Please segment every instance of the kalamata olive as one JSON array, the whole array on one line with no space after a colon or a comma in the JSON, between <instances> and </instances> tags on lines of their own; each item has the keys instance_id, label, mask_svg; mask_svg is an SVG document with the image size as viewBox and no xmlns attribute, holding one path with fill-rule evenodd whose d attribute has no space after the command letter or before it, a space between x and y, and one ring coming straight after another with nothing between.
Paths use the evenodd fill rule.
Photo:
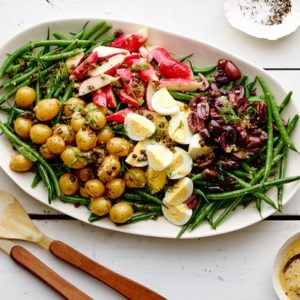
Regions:
<instances>
[{"instance_id":1,"label":"kalamata olive","mask_svg":"<svg viewBox=\"0 0 300 300\"><path fill-rule=\"evenodd\" d=\"M88 127L84 128L82 128L77 132L76 137L76 143L78 148L82 151L87 151L91 150L96 147L97 141L97 137L94 131Z\"/></svg>"},{"instance_id":2,"label":"kalamata olive","mask_svg":"<svg viewBox=\"0 0 300 300\"><path fill-rule=\"evenodd\" d=\"M261 101L255 105L256 115L256 120L258 124L264 124L266 121L266 116L267 106L265 102L265 101L261 100L263 101Z\"/></svg>"},{"instance_id":3,"label":"kalamata olive","mask_svg":"<svg viewBox=\"0 0 300 300\"><path fill-rule=\"evenodd\" d=\"M85 107L85 103L82 99L74 97L71 97L65 102L64 107L64 115L67 117L71 117L74 112L78 112Z\"/></svg>"},{"instance_id":4,"label":"kalamata olive","mask_svg":"<svg viewBox=\"0 0 300 300\"><path fill-rule=\"evenodd\" d=\"M113 221L115 223L124 223L130 219L133 215L133 209L131 205L127 202L123 201L112 206L112 207L109 212L109 216L112 222Z\"/></svg>"},{"instance_id":5,"label":"kalamata olive","mask_svg":"<svg viewBox=\"0 0 300 300\"><path fill-rule=\"evenodd\" d=\"M211 133L216 134L220 134L223 130L221 125L217 121L212 119L208 124L208 129Z\"/></svg>"},{"instance_id":6,"label":"kalamata olive","mask_svg":"<svg viewBox=\"0 0 300 300\"><path fill-rule=\"evenodd\" d=\"M103 216L109 213L110 210L112 205L110 200L103 197L99 197L92 199L92 200L89 206L91 212L98 216Z\"/></svg>"},{"instance_id":7,"label":"kalamata olive","mask_svg":"<svg viewBox=\"0 0 300 300\"><path fill-rule=\"evenodd\" d=\"M252 148L255 147L260 146L263 142L259 137L253 136L250 135L249 137L249 141L247 145L248 148Z\"/></svg>"},{"instance_id":8,"label":"kalamata olive","mask_svg":"<svg viewBox=\"0 0 300 300\"><path fill-rule=\"evenodd\" d=\"M128 188L143 188L146 186L147 182L147 178L145 172L140 168L129 168L125 173L124 177L125 183Z\"/></svg>"},{"instance_id":9,"label":"kalamata olive","mask_svg":"<svg viewBox=\"0 0 300 300\"><path fill-rule=\"evenodd\" d=\"M75 172L76 176L82 181L85 182L94 178L95 177L93 169L91 166L87 166L85 167L80 169L76 169Z\"/></svg>"},{"instance_id":10,"label":"kalamata olive","mask_svg":"<svg viewBox=\"0 0 300 300\"><path fill-rule=\"evenodd\" d=\"M80 113L76 112L78 113L74 113L71 118L70 125L73 131L76 133L80 130L85 123L85 120Z\"/></svg>"},{"instance_id":11,"label":"kalamata olive","mask_svg":"<svg viewBox=\"0 0 300 300\"><path fill-rule=\"evenodd\" d=\"M125 190L125 182L123 179L119 178L116 178L107 183L105 187L108 198L113 199L119 198L124 192Z\"/></svg>"},{"instance_id":12,"label":"kalamata olive","mask_svg":"<svg viewBox=\"0 0 300 300\"><path fill-rule=\"evenodd\" d=\"M45 159L50 160L56 158L56 155L50 151L47 145L45 144L44 144L40 146L39 150L41 154Z\"/></svg>"},{"instance_id":13,"label":"kalamata olive","mask_svg":"<svg viewBox=\"0 0 300 300\"><path fill-rule=\"evenodd\" d=\"M87 193L90 197L94 198L102 196L105 190L105 187L103 183L98 179L90 179L92 180L88 180L85 184L85 188L87 192Z\"/></svg>"},{"instance_id":14,"label":"kalamata olive","mask_svg":"<svg viewBox=\"0 0 300 300\"><path fill-rule=\"evenodd\" d=\"M120 162L118 158L112 155L109 155L104 158L98 169L98 175L99 179L103 182L109 182L116 177L117 177L121 170L121 166Z\"/></svg>"},{"instance_id":15,"label":"kalamata olive","mask_svg":"<svg viewBox=\"0 0 300 300\"><path fill-rule=\"evenodd\" d=\"M43 99L38 102L34 109L35 114L37 119L43 122L51 120L57 115L60 110L61 104L61 102L57 99Z\"/></svg>"},{"instance_id":16,"label":"kalamata olive","mask_svg":"<svg viewBox=\"0 0 300 300\"><path fill-rule=\"evenodd\" d=\"M223 68L225 72L228 77L234 80L237 80L241 78L241 73L239 69L231 60L227 60Z\"/></svg>"},{"instance_id":17,"label":"kalamata olive","mask_svg":"<svg viewBox=\"0 0 300 300\"><path fill-rule=\"evenodd\" d=\"M85 154L78 149L80 148L68 146L61 154L60 156L65 165L71 168L78 169L80 169L86 166L89 162L88 158L82 154Z\"/></svg>"},{"instance_id":18,"label":"kalamata olive","mask_svg":"<svg viewBox=\"0 0 300 300\"><path fill-rule=\"evenodd\" d=\"M242 160L246 160L250 158L250 155L248 151L244 150L237 150L239 151L234 151L233 154L233 156L237 158Z\"/></svg>"},{"instance_id":19,"label":"kalamata olive","mask_svg":"<svg viewBox=\"0 0 300 300\"><path fill-rule=\"evenodd\" d=\"M15 98L16 104L18 107L25 108L29 108L34 102L36 98L36 93L34 89L30 87L26 86L25 86L18 89Z\"/></svg>"},{"instance_id":20,"label":"kalamata olive","mask_svg":"<svg viewBox=\"0 0 300 300\"><path fill-rule=\"evenodd\" d=\"M109 154L113 155L117 157L126 157L132 150L132 145L127 139L118 137L113 137L107 142L106 146L107 152L108 150Z\"/></svg>"},{"instance_id":21,"label":"kalamata olive","mask_svg":"<svg viewBox=\"0 0 300 300\"><path fill-rule=\"evenodd\" d=\"M205 124L204 120L200 119L197 114L196 112L191 112L188 117L188 122L189 126L194 134L195 133L199 132L201 129L205 128Z\"/></svg>"},{"instance_id":22,"label":"kalamata olive","mask_svg":"<svg viewBox=\"0 0 300 300\"><path fill-rule=\"evenodd\" d=\"M185 202L190 209L194 209L198 204L199 202L197 198L198 198L197 195L193 194L185 201Z\"/></svg>"},{"instance_id":23,"label":"kalamata olive","mask_svg":"<svg viewBox=\"0 0 300 300\"><path fill-rule=\"evenodd\" d=\"M31 169L33 165L32 161L26 158L21 154L17 154L12 157L10 163L10 167L13 171L20 172L25 172Z\"/></svg>"},{"instance_id":24,"label":"kalamata olive","mask_svg":"<svg viewBox=\"0 0 300 300\"><path fill-rule=\"evenodd\" d=\"M99 145L102 145L107 143L114 135L113 131L110 126L106 126L100 130L97 135L97 141Z\"/></svg>"},{"instance_id":25,"label":"kalamata olive","mask_svg":"<svg viewBox=\"0 0 300 300\"><path fill-rule=\"evenodd\" d=\"M209 91L209 95L212 97L218 97L222 95L221 88L220 90L220 86L217 82L213 82L210 84Z\"/></svg>"},{"instance_id":26,"label":"kalamata olive","mask_svg":"<svg viewBox=\"0 0 300 300\"><path fill-rule=\"evenodd\" d=\"M216 170L210 169L206 169L201 173L203 178L207 180L214 180L218 179L219 174L218 173Z\"/></svg>"},{"instance_id":27,"label":"kalamata olive","mask_svg":"<svg viewBox=\"0 0 300 300\"><path fill-rule=\"evenodd\" d=\"M208 142L210 140L210 136L211 137L209 132L207 128L204 128L200 130L200 134L202 138L205 142Z\"/></svg>"},{"instance_id":28,"label":"kalamata olive","mask_svg":"<svg viewBox=\"0 0 300 300\"><path fill-rule=\"evenodd\" d=\"M217 63L218 67L219 67L223 69L224 69L225 65L228 60L224 58L220 58L218 61L218 65Z\"/></svg>"},{"instance_id":29,"label":"kalamata olive","mask_svg":"<svg viewBox=\"0 0 300 300\"><path fill-rule=\"evenodd\" d=\"M48 126L44 124L36 124L32 126L30 130L30 138L33 143L38 144L42 144L46 143L47 139L52 135L52 131L49 126Z\"/></svg>"},{"instance_id":30,"label":"kalamata olive","mask_svg":"<svg viewBox=\"0 0 300 300\"><path fill-rule=\"evenodd\" d=\"M208 101L208 97L202 94L197 94L199 95L196 95L191 99L189 103L189 107L194 110L196 109L198 103L203 102L201 101L206 101L206 102Z\"/></svg>"},{"instance_id":31,"label":"kalamata olive","mask_svg":"<svg viewBox=\"0 0 300 300\"><path fill-rule=\"evenodd\" d=\"M61 137L57 135L50 136L47 140L46 144L49 150L54 154L60 154L64 151L65 147L65 143L62 137Z\"/></svg>"},{"instance_id":32,"label":"kalamata olive","mask_svg":"<svg viewBox=\"0 0 300 300\"><path fill-rule=\"evenodd\" d=\"M220 162L222 169L227 170L234 170L238 168L239 167L239 163L237 161L233 160L226 160L224 161L220 161Z\"/></svg>"},{"instance_id":33,"label":"kalamata olive","mask_svg":"<svg viewBox=\"0 0 300 300\"><path fill-rule=\"evenodd\" d=\"M65 195L71 196L72 195L76 194L79 189L79 183L78 179L74 174L70 173L66 173L62 175L61 175L58 180L61 192Z\"/></svg>"},{"instance_id":34,"label":"kalamata olive","mask_svg":"<svg viewBox=\"0 0 300 300\"><path fill-rule=\"evenodd\" d=\"M14 130L18 136L22 138L23 139L29 139L30 135L30 130L33 124L32 120L22 117L18 117L14 122Z\"/></svg>"},{"instance_id":35,"label":"kalamata olive","mask_svg":"<svg viewBox=\"0 0 300 300\"><path fill-rule=\"evenodd\" d=\"M196 110L197 114L200 119L205 120L209 117L210 112L210 108L208 102L206 101L201 101L201 102L197 104Z\"/></svg>"},{"instance_id":36,"label":"kalamata olive","mask_svg":"<svg viewBox=\"0 0 300 300\"><path fill-rule=\"evenodd\" d=\"M64 141L66 145L72 144L75 140L75 134L70 126L66 124L56 124L53 129L53 135L57 135L63 138Z\"/></svg>"},{"instance_id":37,"label":"kalamata olive","mask_svg":"<svg viewBox=\"0 0 300 300\"><path fill-rule=\"evenodd\" d=\"M214 152L212 152L207 155L203 156L200 156L194 161L193 166L201 169L206 168L213 164L215 160L215 156Z\"/></svg>"},{"instance_id":38,"label":"kalamata olive","mask_svg":"<svg viewBox=\"0 0 300 300\"><path fill-rule=\"evenodd\" d=\"M227 83L230 82L230 78L229 77L224 70L218 67L217 67L214 75L216 82L222 85Z\"/></svg>"}]
</instances>

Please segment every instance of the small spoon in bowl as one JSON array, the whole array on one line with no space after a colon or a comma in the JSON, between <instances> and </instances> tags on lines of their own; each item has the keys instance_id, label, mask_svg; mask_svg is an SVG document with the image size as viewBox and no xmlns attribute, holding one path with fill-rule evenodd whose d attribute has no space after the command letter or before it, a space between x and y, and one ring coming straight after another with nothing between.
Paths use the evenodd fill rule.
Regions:
<instances>
[{"instance_id":1,"label":"small spoon in bowl","mask_svg":"<svg viewBox=\"0 0 300 300\"><path fill-rule=\"evenodd\" d=\"M161 300L165 298L150 289L103 266L84 255L61 241L56 241L45 235L37 228L19 202L12 195L5 191L0 189L0 238L9 239L16 239L23 240L35 243L49 251L54 255L64 261L83 271L109 286L124 296L129 299L150 300Z\"/></svg>"}]
</instances>

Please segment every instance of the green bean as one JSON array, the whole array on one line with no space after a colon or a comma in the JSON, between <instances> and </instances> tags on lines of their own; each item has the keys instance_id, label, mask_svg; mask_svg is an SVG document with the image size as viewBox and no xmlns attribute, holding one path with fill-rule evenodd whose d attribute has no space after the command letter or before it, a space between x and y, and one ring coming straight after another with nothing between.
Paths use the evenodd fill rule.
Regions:
<instances>
[{"instance_id":1,"label":"green bean","mask_svg":"<svg viewBox=\"0 0 300 300\"><path fill-rule=\"evenodd\" d=\"M15 106L9 107L1 107L0 105L0 111L2 111L6 113L11 113L9 112L14 111L16 114L18 116L22 114L28 112L24 110L16 107Z\"/></svg>"},{"instance_id":2,"label":"green bean","mask_svg":"<svg viewBox=\"0 0 300 300\"><path fill-rule=\"evenodd\" d=\"M33 161L31 162L36 162L37 160L37 159L30 151L29 152L27 148L16 143L13 143L13 145L19 153L23 155L23 156L29 160Z\"/></svg>"},{"instance_id":3,"label":"green bean","mask_svg":"<svg viewBox=\"0 0 300 300\"><path fill-rule=\"evenodd\" d=\"M251 179L252 177L252 175L243 171L239 170L235 170L231 172L238 177L246 179Z\"/></svg>"},{"instance_id":4,"label":"green bean","mask_svg":"<svg viewBox=\"0 0 300 300\"><path fill-rule=\"evenodd\" d=\"M13 78L6 81L2 83L2 87L4 88L8 88L12 86L16 86L19 83L31 77L36 71L35 67L34 69L30 69L24 72L17 75Z\"/></svg>"},{"instance_id":5,"label":"green bean","mask_svg":"<svg viewBox=\"0 0 300 300\"><path fill-rule=\"evenodd\" d=\"M104 27L107 23L106 21L102 21L100 22L95 25L88 31L83 34L82 39L87 40L94 34L99 30Z\"/></svg>"},{"instance_id":6,"label":"green bean","mask_svg":"<svg viewBox=\"0 0 300 300\"><path fill-rule=\"evenodd\" d=\"M267 196L259 192L253 192L252 194L257 198L262 200L269 204L272 207L276 209L278 209L277 208L273 201ZM225 171L224 172L225 174L234 178L238 183L241 187L246 188L250 188L251 186L252 185L239 178L233 174L229 172Z\"/></svg>"},{"instance_id":7,"label":"green bean","mask_svg":"<svg viewBox=\"0 0 300 300\"><path fill-rule=\"evenodd\" d=\"M262 99L260 96L251 96L248 98L249 102L256 103L260 102Z\"/></svg>"},{"instance_id":8,"label":"green bean","mask_svg":"<svg viewBox=\"0 0 300 300\"><path fill-rule=\"evenodd\" d=\"M257 79L257 77L255 77L255 79L253 81L246 85L245 94L246 98L249 99L251 95L250 95L252 90L254 87L256 83Z\"/></svg>"},{"instance_id":9,"label":"green bean","mask_svg":"<svg viewBox=\"0 0 300 300\"><path fill-rule=\"evenodd\" d=\"M209 182L202 180L194 180L193 183L197 186L210 186L211 184Z\"/></svg>"},{"instance_id":10,"label":"green bean","mask_svg":"<svg viewBox=\"0 0 300 300\"><path fill-rule=\"evenodd\" d=\"M55 32L55 33L52 34L56 39L61 40L66 40L67 39L63 34Z\"/></svg>"},{"instance_id":11,"label":"green bean","mask_svg":"<svg viewBox=\"0 0 300 300\"><path fill-rule=\"evenodd\" d=\"M292 120L288 123L286 130L288 135L290 135L293 131L296 126L299 119L299 115L295 115ZM274 157L278 155L282 150L284 146L284 141L281 139L280 139L274 150L273 155Z\"/></svg>"},{"instance_id":12,"label":"green bean","mask_svg":"<svg viewBox=\"0 0 300 300\"><path fill-rule=\"evenodd\" d=\"M61 103L64 104L71 96L73 92L75 80L71 80L65 91L65 92L61 100ZM55 118L53 122L56 124L60 122L62 116L63 110L60 110L58 114Z\"/></svg>"},{"instance_id":13,"label":"green bean","mask_svg":"<svg viewBox=\"0 0 300 300\"><path fill-rule=\"evenodd\" d=\"M192 230L194 229L203 222L212 208L213 208L214 204L215 203L207 203L202 206L202 207L198 212L193 222L190 226L189 229Z\"/></svg>"},{"instance_id":14,"label":"green bean","mask_svg":"<svg viewBox=\"0 0 300 300\"><path fill-rule=\"evenodd\" d=\"M207 202L208 202L208 201L205 195L202 190L198 189L197 189L193 192L195 192L195 194L201 197Z\"/></svg>"},{"instance_id":15,"label":"green bean","mask_svg":"<svg viewBox=\"0 0 300 300\"><path fill-rule=\"evenodd\" d=\"M231 213L241 202L244 197L245 196L239 196L241 197L237 197L234 201L233 200L230 204L218 217L212 224L213 228L215 228Z\"/></svg>"},{"instance_id":16,"label":"green bean","mask_svg":"<svg viewBox=\"0 0 300 300\"><path fill-rule=\"evenodd\" d=\"M9 116L6 123L8 126L12 128L13 122L15 119L17 115L15 111L16 110L11 110L11 113L10 111ZM15 102L14 104L13 108L15 106Z\"/></svg>"},{"instance_id":17,"label":"green bean","mask_svg":"<svg viewBox=\"0 0 300 300\"><path fill-rule=\"evenodd\" d=\"M44 41L39 41L29 42L28 44L24 45L20 48L13 52L5 61L2 66L0 70L0 78L3 77L3 76L8 68L15 60L26 52L35 48L45 46L67 46L72 43L73 43L73 40L48 40ZM91 45L91 41L82 40L78 40L78 45L80 46L84 46Z\"/></svg>"},{"instance_id":18,"label":"green bean","mask_svg":"<svg viewBox=\"0 0 300 300\"><path fill-rule=\"evenodd\" d=\"M252 176L255 172L254 170L247 162L243 161L240 161L239 163L240 165L246 172L251 174Z\"/></svg>"},{"instance_id":19,"label":"green bean","mask_svg":"<svg viewBox=\"0 0 300 300\"><path fill-rule=\"evenodd\" d=\"M36 81L35 87L36 97L35 102L37 103L42 99L42 95L40 85L40 81L39 77Z\"/></svg>"},{"instance_id":20,"label":"green bean","mask_svg":"<svg viewBox=\"0 0 300 300\"><path fill-rule=\"evenodd\" d=\"M135 190L135 193L145 198L145 199L158 204L163 205L162 201L158 198L143 191L137 190Z\"/></svg>"},{"instance_id":21,"label":"green bean","mask_svg":"<svg viewBox=\"0 0 300 300\"><path fill-rule=\"evenodd\" d=\"M200 74L206 75L211 73L215 71L216 67L217 66L208 66L210 67L200 68L196 67L192 67L193 72L197 74L198 73L202 73Z\"/></svg>"},{"instance_id":22,"label":"green bean","mask_svg":"<svg viewBox=\"0 0 300 300\"><path fill-rule=\"evenodd\" d=\"M194 181L200 179L201 180L203 176L201 175L203 174L199 173L197 174L192 174L191 180Z\"/></svg>"},{"instance_id":23,"label":"green bean","mask_svg":"<svg viewBox=\"0 0 300 300\"><path fill-rule=\"evenodd\" d=\"M193 53L191 53L187 55L177 59L178 61L183 62L187 59L193 56Z\"/></svg>"},{"instance_id":24,"label":"green bean","mask_svg":"<svg viewBox=\"0 0 300 300\"><path fill-rule=\"evenodd\" d=\"M53 188L50 180L46 170L41 163L38 163L37 165L37 169L40 176L48 192L48 203L51 204L52 199L55 197L54 194Z\"/></svg>"},{"instance_id":25,"label":"green bean","mask_svg":"<svg viewBox=\"0 0 300 300\"><path fill-rule=\"evenodd\" d=\"M289 148L297 152L297 150L295 146L291 140L284 126L282 121L276 104L274 100L274 98L264 80L261 76L257 76L258 80L261 86L264 93L266 99L269 104L270 102L273 117L276 124L281 137L283 141L286 145Z\"/></svg>"},{"instance_id":26,"label":"green bean","mask_svg":"<svg viewBox=\"0 0 300 300\"><path fill-rule=\"evenodd\" d=\"M279 113L281 113L283 111L290 101L293 93L291 90L285 97L280 104L278 108Z\"/></svg>"},{"instance_id":27,"label":"green bean","mask_svg":"<svg viewBox=\"0 0 300 300\"><path fill-rule=\"evenodd\" d=\"M131 204L133 208L137 211L141 211L145 212L152 211L161 211L161 206L157 205L144 204L138 203L127 201L130 205Z\"/></svg>"},{"instance_id":28,"label":"green bean","mask_svg":"<svg viewBox=\"0 0 300 300\"><path fill-rule=\"evenodd\" d=\"M272 110L270 97L266 97L267 105L267 132L268 136L267 141L267 148L266 159L264 176L263 177L262 182L266 181L269 176L271 169L272 165L273 153L273 129Z\"/></svg>"},{"instance_id":29,"label":"green bean","mask_svg":"<svg viewBox=\"0 0 300 300\"><path fill-rule=\"evenodd\" d=\"M22 57L28 61L36 61L36 60L48 62L52 61L61 60L67 58L71 56L74 56L83 52L83 49L75 49L77 50L72 50L68 52L62 52L58 54L48 55L49 54L43 55L38 57L34 55L25 55Z\"/></svg>"},{"instance_id":30,"label":"green bean","mask_svg":"<svg viewBox=\"0 0 300 300\"><path fill-rule=\"evenodd\" d=\"M90 199L86 198L71 196L59 195L58 198L63 202L68 203L72 203L78 205L85 205L85 206L89 205L90 201Z\"/></svg>"},{"instance_id":31,"label":"green bean","mask_svg":"<svg viewBox=\"0 0 300 300\"><path fill-rule=\"evenodd\" d=\"M91 37L91 40L96 41L98 39L113 27L109 24L106 25L99 30L99 32L95 32L97 33Z\"/></svg>"},{"instance_id":32,"label":"green bean","mask_svg":"<svg viewBox=\"0 0 300 300\"><path fill-rule=\"evenodd\" d=\"M214 205L207 215L207 219L209 223L213 229L216 229L216 227L214 227L213 217L216 212L222 207L225 201L224 199L223 201L219 201L214 203Z\"/></svg>"},{"instance_id":33,"label":"green bean","mask_svg":"<svg viewBox=\"0 0 300 300\"><path fill-rule=\"evenodd\" d=\"M286 174L287 160L287 149L285 148L283 152L283 156L280 163L279 176L279 178L284 178ZM277 189L278 206L278 210L281 211L282 211L282 207L283 207L282 203L283 197L283 192L284 186L279 186Z\"/></svg>"},{"instance_id":34,"label":"green bean","mask_svg":"<svg viewBox=\"0 0 300 300\"><path fill-rule=\"evenodd\" d=\"M239 84L240 85L244 86L244 88L245 88L248 78L248 76L244 75L240 81Z\"/></svg>"},{"instance_id":35,"label":"green bean","mask_svg":"<svg viewBox=\"0 0 300 300\"><path fill-rule=\"evenodd\" d=\"M41 52L41 54L45 54L49 52L50 50L50 46L48 45L46 46L45 46ZM50 38L50 29L48 26L47 31L46 41L47 40L51 39Z\"/></svg>"},{"instance_id":36,"label":"green bean","mask_svg":"<svg viewBox=\"0 0 300 300\"><path fill-rule=\"evenodd\" d=\"M54 93L54 98L58 98L58 97L61 93L66 87L64 82L60 83L60 84Z\"/></svg>"},{"instance_id":37,"label":"green bean","mask_svg":"<svg viewBox=\"0 0 300 300\"><path fill-rule=\"evenodd\" d=\"M190 95L182 92L170 91L170 93L172 96L173 97L178 100L190 101L190 100L194 98L194 95Z\"/></svg>"},{"instance_id":38,"label":"green bean","mask_svg":"<svg viewBox=\"0 0 300 300\"><path fill-rule=\"evenodd\" d=\"M137 201L139 202L144 201L143 197L140 196L135 194L125 193L122 195L122 198L125 200L133 201Z\"/></svg>"},{"instance_id":39,"label":"green bean","mask_svg":"<svg viewBox=\"0 0 300 300\"><path fill-rule=\"evenodd\" d=\"M40 177L39 173L36 173L33 179L31 186L31 188L35 188L39 183L41 181L41 177Z\"/></svg>"},{"instance_id":40,"label":"green bean","mask_svg":"<svg viewBox=\"0 0 300 300\"><path fill-rule=\"evenodd\" d=\"M266 182L261 184L257 184L250 187L245 188L233 191L221 193L216 193L206 194L206 197L208 200L217 201L225 199L232 198L248 194L259 190L265 188L282 185L288 183L296 181L300 179L300 176L293 176L291 177L284 178L282 179L278 179L271 182Z\"/></svg>"},{"instance_id":41,"label":"green bean","mask_svg":"<svg viewBox=\"0 0 300 300\"><path fill-rule=\"evenodd\" d=\"M99 216L92 213L91 213L88 219L88 221L92 223L99 220L103 218L103 216Z\"/></svg>"},{"instance_id":42,"label":"green bean","mask_svg":"<svg viewBox=\"0 0 300 300\"><path fill-rule=\"evenodd\" d=\"M149 212L142 213L135 215L132 217L126 222L121 224L117 224L118 226L131 224L151 219L156 219L158 217L162 216L162 212L160 211L153 211Z\"/></svg>"}]
</instances>

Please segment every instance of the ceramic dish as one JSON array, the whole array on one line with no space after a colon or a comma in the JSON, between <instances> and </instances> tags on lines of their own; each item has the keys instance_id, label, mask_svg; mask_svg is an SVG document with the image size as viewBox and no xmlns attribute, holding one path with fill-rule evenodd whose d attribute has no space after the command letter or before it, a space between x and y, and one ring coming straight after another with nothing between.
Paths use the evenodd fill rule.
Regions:
<instances>
[{"instance_id":1,"label":"ceramic dish","mask_svg":"<svg viewBox=\"0 0 300 300\"><path fill-rule=\"evenodd\" d=\"M151 45L152 44L160 45L167 48L170 52L179 57L187 54L194 53L192 61L195 65L206 66L216 64L219 58L225 57L234 61L239 67L243 73L248 75L250 80L259 74L264 77L278 101L286 95L286 91L266 72L245 60L235 56L225 51L201 42L172 33L149 27ZM6 54L11 52L19 47L28 41L44 39L48 28L53 32L69 33L78 31L87 20L81 19L65 20L53 21L36 25L20 33L0 48L1 62L5 59ZM246 208L239 207L215 230L211 229L208 223L204 223L192 232L188 232L181 238L197 238L221 234L237 230L261 221L262 220L253 203ZM107 219L99 220L92 225L117 231L134 234L167 238L175 238L178 233L180 228L167 222L163 217L158 220L145 222L118 227ZM46 205L49 205L47 201L47 192L42 184L38 185L34 190L30 187L33 177L32 173L23 174L14 172L9 168L9 163L13 150L10 143L5 137L1 136L0 141L1 154L0 157L0 165L9 177L27 193ZM88 222L89 212L85 207L76 207L70 204L65 204L55 199L50 206L61 212L84 222ZM109 20L107 21L113 25L113 28L121 28L126 32L131 32L146 26L123 21ZM300 163L300 156L290 150L286 176L297 175L298 170L292 167ZM284 204L291 200L300 183L292 183L285 186ZM300 111L292 100L286 112L286 116L293 115ZM264 218L274 213L275 210L262 204L262 217ZM300 132L298 127L293 134L293 140L296 141L296 146L300 149ZM271 198L276 199L276 191L271 190L269 194ZM91 23L95 23L100 20L91 20ZM5 119L2 114L1 118Z\"/></svg>"}]
</instances>

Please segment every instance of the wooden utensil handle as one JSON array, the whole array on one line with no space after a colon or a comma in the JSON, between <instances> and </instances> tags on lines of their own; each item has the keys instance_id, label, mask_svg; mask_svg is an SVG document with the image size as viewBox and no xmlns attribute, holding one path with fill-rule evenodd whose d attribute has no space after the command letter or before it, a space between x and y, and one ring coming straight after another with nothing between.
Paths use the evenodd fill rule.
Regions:
<instances>
[{"instance_id":1,"label":"wooden utensil handle","mask_svg":"<svg viewBox=\"0 0 300 300\"><path fill-rule=\"evenodd\" d=\"M83 292L67 281L47 266L32 254L24 248L20 246L14 246L11 250L10 255L12 259L35 275L42 280L65 298L72 300L92 300L92 298L87 295Z\"/></svg>"},{"instance_id":2,"label":"wooden utensil handle","mask_svg":"<svg viewBox=\"0 0 300 300\"><path fill-rule=\"evenodd\" d=\"M58 241L52 241L49 248L50 252L59 258L94 277L95 278L109 286L121 294L129 299L136 300L156 300L167 299L146 287L134 281L116 273L114 271L110 270L96 262L62 242Z\"/></svg>"}]
</instances>

